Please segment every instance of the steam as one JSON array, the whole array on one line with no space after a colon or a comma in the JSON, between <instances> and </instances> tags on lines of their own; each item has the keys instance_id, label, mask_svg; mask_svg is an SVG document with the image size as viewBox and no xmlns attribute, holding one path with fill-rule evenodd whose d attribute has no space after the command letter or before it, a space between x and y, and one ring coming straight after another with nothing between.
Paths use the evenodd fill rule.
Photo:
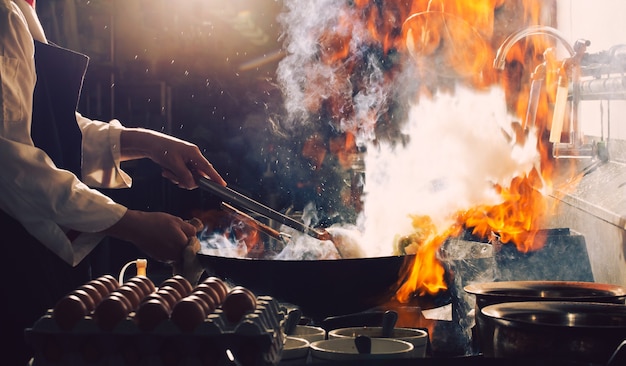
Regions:
<instances>
[{"instance_id":1,"label":"steam","mask_svg":"<svg viewBox=\"0 0 626 366\"><path fill-rule=\"evenodd\" d=\"M201 251L203 254L216 255L233 258L242 258L247 256L248 250L243 240L237 240L233 238L230 238L219 233L212 233L202 232L199 238L201 245Z\"/></svg>"},{"instance_id":2,"label":"steam","mask_svg":"<svg viewBox=\"0 0 626 366\"><path fill-rule=\"evenodd\" d=\"M355 134L357 145L361 146L374 139L374 128L381 115L387 111L387 98L389 85L385 81L379 56L372 53L369 36L364 24L353 20L358 19L360 15L343 1L327 0L300 1L296 0L284 0L285 11L277 17L284 30L284 42L287 55L280 62L277 71L277 79L282 89L287 117L284 123L289 127L295 127L310 122L311 110L333 97L347 102L339 107L339 113L330 117L329 121L340 131L350 131ZM327 34L328 30L332 30L333 35L351 41L347 46L349 57L341 63L327 63L321 60L325 54L334 52L327 49L320 42ZM366 65L357 75L351 74L349 68L356 63Z\"/></svg>"},{"instance_id":3,"label":"steam","mask_svg":"<svg viewBox=\"0 0 626 366\"><path fill-rule=\"evenodd\" d=\"M329 65L318 62L319 40L325 29L336 28L340 15L347 10L341 1L326 0L308 1L286 0L283 6L288 10L278 15L278 21L283 25L285 49L288 55L278 64L277 79L281 85L285 101L284 102L290 120L305 121L308 117L309 111L306 107L312 103L311 98L321 99L330 95L322 89L304 91L314 80L334 81L335 70ZM308 72L302 72L306 68Z\"/></svg>"},{"instance_id":4,"label":"steam","mask_svg":"<svg viewBox=\"0 0 626 366\"><path fill-rule=\"evenodd\" d=\"M387 105L386 101L388 92L384 83L384 76L379 64L379 60L373 55L368 55L367 68L362 85L366 86L357 93L353 100L355 111L355 119L351 121L349 120L343 120L341 126L343 131L361 131L357 136L357 145L361 146L375 139L375 133L374 128L381 115L387 111Z\"/></svg>"},{"instance_id":5,"label":"steam","mask_svg":"<svg viewBox=\"0 0 626 366\"><path fill-rule=\"evenodd\" d=\"M430 216L437 226L443 229L449 225L455 213L480 205L496 205L502 201L494 189L494 184L509 185L512 178L528 172L539 162L539 155L536 149L536 141L532 132L524 145L516 145L510 124L513 119L507 112L503 93L498 87L482 93L457 86L454 94L441 93L430 99L424 99L411 107L404 133L411 138L404 146L393 145L383 142L377 145L369 144L365 158L366 174L364 190L364 208L359 225L363 231L363 247L370 256L391 255L391 244L398 235L407 235L413 231L409 214Z\"/></svg>"}]
</instances>

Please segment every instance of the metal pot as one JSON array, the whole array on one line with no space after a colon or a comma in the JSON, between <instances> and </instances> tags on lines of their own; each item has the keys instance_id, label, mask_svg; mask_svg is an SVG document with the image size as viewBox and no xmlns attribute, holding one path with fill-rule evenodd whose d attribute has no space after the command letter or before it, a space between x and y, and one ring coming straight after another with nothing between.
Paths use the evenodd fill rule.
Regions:
<instances>
[{"instance_id":1,"label":"metal pot","mask_svg":"<svg viewBox=\"0 0 626 366\"><path fill-rule=\"evenodd\" d=\"M563 281L505 281L499 282L479 283L465 286L464 290L469 293L475 295L475 317L476 323L474 341L485 356L490 357L494 355L493 344L494 330L490 323L486 323L482 310L489 305L503 303L537 301L549 301L588 302L624 304L626 300L626 288L614 285L589 282Z\"/></svg>"},{"instance_id":2,"label":"metal pot","mask_svg":"<svg viewBox=\"0 0 626 366\"><path fill-rule=\"evenodd\" d=\"M567 361L583 364L600 364L605 365L615 351L626 338L626 305L620 304L544 301L531 301L529 302L503 303L486 306L482 311L486 322L494 329L493 344L494 357L500 358L545 360L550 359L561 362Z\"/></svg>"},{"instance_id":3,"label":"metal pot","mask_svg":"<svg viewBox=\"0 0 626 366\"><path fill-rule=\"evenodd\" d=\"M413 256L397 256L327 260L282 260L239 258L232 258L198 253L198 258L208 274L217 276L234 284L247 287L257 295L269 295L282 302L293 304L301 309L304 316L317 320L322 320L326 317L361 312L384 304L390 300L397 289L400 274L404 266L410 264Z\"/></svg>"}]
</instances>

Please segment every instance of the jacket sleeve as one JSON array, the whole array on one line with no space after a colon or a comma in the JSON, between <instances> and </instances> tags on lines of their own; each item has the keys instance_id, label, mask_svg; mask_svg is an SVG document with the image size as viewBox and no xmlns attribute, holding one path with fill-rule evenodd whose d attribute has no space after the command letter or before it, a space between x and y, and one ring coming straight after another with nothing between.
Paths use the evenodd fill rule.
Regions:
<instances>
[{"instance_id":1,"label":"jacket sleeve","mask_svg":"<svg viewBox=\"0 0 626 366\"><path fill-rule=\"evenodd\" d=\"M110 188L129 188L132 184L132 178L122 170L120 166L120 136L121 132L124 128L118 120L113 120L107 123L101 121L91 120L77 113L77 121L81 129L83 135L82 142L82 178L83 182L91 187Z\"/></svg>"}]
</instances>

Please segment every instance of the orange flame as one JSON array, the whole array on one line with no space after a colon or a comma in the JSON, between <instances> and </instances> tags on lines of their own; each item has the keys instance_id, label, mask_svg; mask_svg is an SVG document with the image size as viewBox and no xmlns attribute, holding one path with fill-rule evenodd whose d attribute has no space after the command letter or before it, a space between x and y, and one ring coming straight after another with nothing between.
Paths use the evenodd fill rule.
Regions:
<instances>
[{"instance_id":1,"label":"orange flame","mask_svg":"<svg viewBox=\"0 0 626 366\"><path fill-rule=\"evenodd\" d=\"M547 38L535 36L517 42L506 56L507 67L504 72L497 71L492 65L496 50L510 33L531 25L550 25L550 4L540 0L412 0L398 0L386 1L356 0L347 3L354 11L345 14L358 14L361 19L342 19L336 28L328 30L320 41L320 61L330 66L336 73L333 78L312 80L311 84L306 86L312 93L308 107L312 113L328 107L332 119L356 118L352 102L355 86L347 81L363 60L353 54L350 45L355 39L355 32L366 29L367 36L359 35L368 46L380 50L384 58L395 52L401 57L413 57L418 64L416 71L422 83L417 91L426 96L449 82L449 77L478 89L499 84L505 89L507 107L523 121L526 113L530 88L529 77L536 65L544 61L543 54L551 45ZM402 240L411 242L406 246L414 249L415 259L413 266L402 276L403 283L397 293L398 300L408 300L412 294L433 294L445 289L444 269L437 256L439 248L447 238L457 236L465 229L471 229L474 235L486 238L495 233L503 243L513 243L523 252L540 249L544 243L535 236L547 216L546 198L543 193L551 188L551 177L553 170L550 145L544 136L548 128L554 91L550 86L554 84L553 75L547 73L546 78L546 91L542 92L538 106L536 122L539 138L538 148L541 158L541 166L527 175L514 178L509 185L495 187L501 198L501 203L493 206L480 206L456 214L455 224L439 232L428 217L412 217L415 234ZM354 148L350 139L359 132L351 129L347 133L345 148ZM388 74L394 74L401 66L393 65L385 69ZM529 131L519 131L518 141Z\"/></svg>"},{"instance_id":2,"label":"orange flame","mask_svg":"<svg viewBox=\"0 0 626 366\"><path fill-rule=\"evenodd\" d=\"M407 238L408 242L405 248L407 254L415 254L413 264L407 273L405 274L406 278L401 279L402 283L396 294L398 301L405 303L409 301L410 297L414 294L422 295L427 294L434 294L447 288L444 277L445 269L438 259L438 252L440 247L448 237L458 235L461 231L462 227L459 225L453 225L446 229L444 233L439 233L435 225L428 216L412 216L412 225L416 230L414 234Z\"/></svg>"},{"instance_id":3,"label":"orange flame","mask_svg":"<svg viewBox=\"0 0 626 366\"><path fill-rule=\"evenodd\" d=\"M514 178L509 187L496 187L503 200L501 204L493 206L482 206L473 208L464 214L466 226L474 229L473 234L483 238L487 237L493 232L498 233L501 243L507 243L512 242L516 244L519 250L523 252L540 249L544 243L539 240L535 240L537 229L541 227L547 211L547 204L542 193L536 188L542 184L536 170L532 170L529 176L518 177Z\"/></svg>"}]
</instances>

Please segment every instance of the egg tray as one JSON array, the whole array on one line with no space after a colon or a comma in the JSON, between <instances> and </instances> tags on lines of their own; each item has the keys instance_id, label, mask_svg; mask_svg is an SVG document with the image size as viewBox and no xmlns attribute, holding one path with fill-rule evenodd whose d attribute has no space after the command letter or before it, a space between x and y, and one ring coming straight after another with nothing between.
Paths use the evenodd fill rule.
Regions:
<instances>
[{"instance_id":1,"label":"egg tray","mask_svg":"<svg viewBox=\"0 0 626 366\"><path fill-rule=\"evenodd\" d=\"M183 332L170 320L163 321L152 331L143 331L138 328L131 313L110 331L101 330L91 316L86 316L69 331L65 331L59 328L50 310L31 327L25 330L26 341L36 350L32 366L115 365L125 366L134 365L167 366L172 365L183 366L236 364L255 366L276 365L280 360L285 340L284 327L285 311L276 300L268 296L258 296L256 310L245 315L238 323L232 324L226 319L222 310L218 308L191 332Z\"/></svg>"}]
</instances>

